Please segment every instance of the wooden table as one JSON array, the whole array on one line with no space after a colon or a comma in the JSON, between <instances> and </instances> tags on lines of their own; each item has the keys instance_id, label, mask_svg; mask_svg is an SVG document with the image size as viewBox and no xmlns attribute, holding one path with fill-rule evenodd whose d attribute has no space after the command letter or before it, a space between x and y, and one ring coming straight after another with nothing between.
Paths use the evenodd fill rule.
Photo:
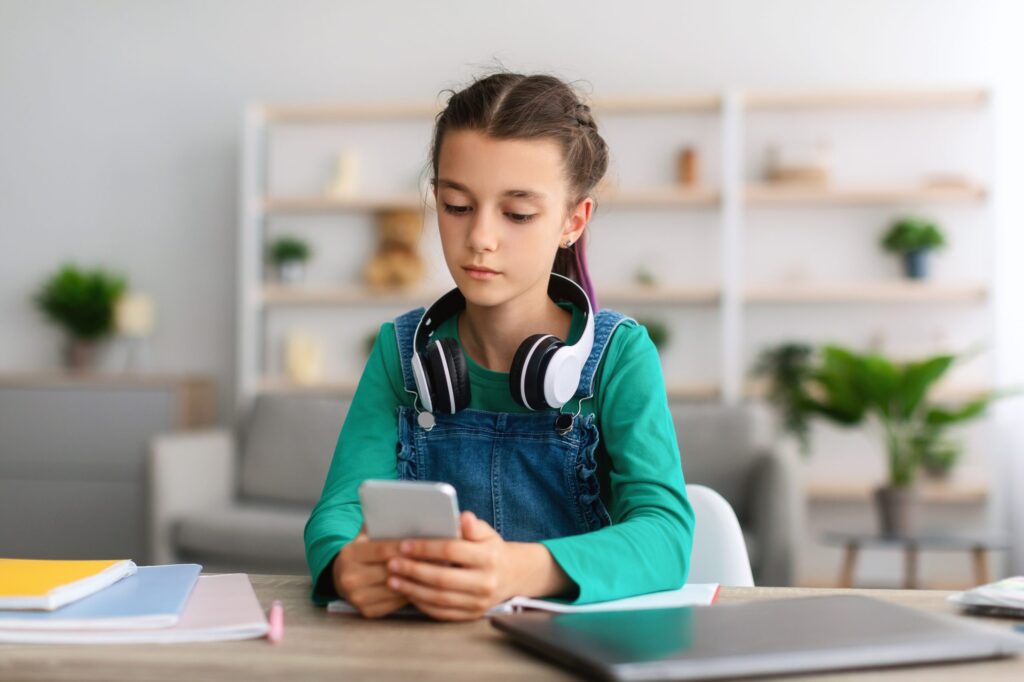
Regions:
<instances>
[{"instance_id":1,"label":"wooden table","mask_svg":"<svg viewBox=\"0 0 1024 682\"><path fill-rule=\"evenodd\" d=\"M969 536L950 534L920 534L904 536L890 536L868 533L826 533L824 540L827 544L844 546L844 556L838 580L838 587L850 588L854 586L854 576L860 548L870 547L902 549L904 556L904 573L903 588L915 590L918 586L918 555L920 551L964 551L971 555L974 572L974 585L980 585L992 582L987 556L989 551L1008 551L1009 544L1005 537L997 536Z\"/></svg>"},{"instance_id":2,"label":"wooden table","mask_svg":"<svg viewBox=\"0 0 1024 682\"><path fill-rule=\"evenodd\" d=\"M252 576L252 582L264 607L277 597L285 606L285 641L275 646L265 640L181 645L81 646L0 645L0 680L11 682L26 680L62 680L203 682L207 680L327 680L334 682L353 680L529 680L533 682L577 679L559 667L543 662L515 647L485 621L455 624L408 620L366 620L356 617L331 615L308 603L309 578L293 576ZM871 679L986 680L1024 680L1024 658L870 672ZM928 611L955 613L942 591L855 590L860 593ZM791 588L723 588L718 603L728 603L849 592L851 590ZM862 672L800 677L801 682L819 679L852 679L868 675ZM1009 629L1012 620L994 620Z\"/></svg>"}]
</instances>

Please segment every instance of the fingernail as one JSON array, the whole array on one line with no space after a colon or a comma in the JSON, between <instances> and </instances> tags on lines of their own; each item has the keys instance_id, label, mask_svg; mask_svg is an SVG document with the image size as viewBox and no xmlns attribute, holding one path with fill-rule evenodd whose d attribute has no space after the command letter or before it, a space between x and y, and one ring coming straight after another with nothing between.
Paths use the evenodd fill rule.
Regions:
<instances>
[{"instance_id":1,"label":"fingernail","mask_svg":"<svg viewBox=\"0 0 1024 682\"><path fill-rule=\"evenodd\" d=\"M398 559L390 559L387 565L389 569L393 571L399 571L400 563Z\"/></svg>"},{"instance_id":2,"label":"fingernail","mask_svg":"<svg viewBox=\"0 0 1024 682\"><path fill-rule=\"evenodd\" d=\"M412 541L402 541L399 548L401 552L406 553L411 552L412 548Z\"/></svg>"},{"instance_id":3,"label":"fingernail","mask_svg":"<svg viewBox=\"0 0 1024 682\"><path fill-rule=\"evenodd\" d=\"M397 589L400 587L401 583L399 579L393 577L387 580L388 586L393 589Z\"/></svg>"}]
</instances>

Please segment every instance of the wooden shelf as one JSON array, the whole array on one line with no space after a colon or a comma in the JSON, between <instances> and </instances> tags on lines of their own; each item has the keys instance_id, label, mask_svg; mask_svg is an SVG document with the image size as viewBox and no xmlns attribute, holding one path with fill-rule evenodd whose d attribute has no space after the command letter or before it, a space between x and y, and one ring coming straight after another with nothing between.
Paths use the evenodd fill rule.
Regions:
<instances>
[{"instance_id":1,"label":"wooden shelf","mask_svg":"<svg viewBox=\"0 0 1024 682\"><path fill-rule=\"evenodd\" d=\"M716 93L697 93L692 95L606 98L596 99L589 104L596 115L614 114L640 114L718 112L722 105L722 97Z\"/></svg>"},{"instance_id":2,"label":"wooden shelf","mask_svg":"<svg viewBox=\"0 0 1024 682\"><path fill-rule=\"evenodd\" d=\"M918 494L923 501L932 503L974 504L986 501L989 494L989 488L986 483L979 481L968 482L954 481L943 483L922 481L917 484ZM871 500L873 492L879 483L860 481L814 481L806 483L805 490L808 500L814 502L866 502Z\"/></svg>"},{"instance_id":3,"label":"wooden shelf","mask_svg":"<svg viewBox=\"0 0 1024 682\"><path fill-rule=\"evenodd\" d=\"M613 305L632 304L667 304L716 305L720 300L721 296L720 289L716 287L641 287L637 286L618 289L598 290L597 294L601 302Z\"/></svg>"},{"instance_id":4,"label":"wooden shelf","mask_svg":"<svg viewBox=\"0 0 1024 682\"><path fill-rule=\"evenodd\" d=\"M441 296L445 291L433 291L415 290L392 292L378 292L362 287L330 287L290 286L272 284L263 286L259 301L267 306L354 305L427 305ZM613 289L597 292L601 301L612 304L672 304L713 305L719 301L720 295L718 288L701 288L668 287L638 288Z\"/></svg>"},{"instance_id":5,"label":"wooden shelf","mask_svg":"<svg viewBox=\"0 0 1024 682\"><path fill-rule=\"evenodd\" d=\"M717 207L720 203L720 193L716 190L704 187L687 188L683 187L663 187L661 188L635 189L622 189L597 193L596 198L599 205L603 204L615 206L643 208L680 207Z\"/></svg>"},{"instance_id":6,"label":"wooden shelf","mask_svg":"<svg viewBox=\"0 0 1024 682\"><path fill-rule=\"evenodd\" d=\"M322 287L274 285L265 285L260 299L263 304L270 306L298 306L375 305L407 305L411 306L426 305L440 297L445 292L436 291L413 290L389 292L379 292L363 287Z\"/></svg>"},{"instance_id":7,"label":"wooden shelf","mask_svg":"<svg viewBox=\"0 0 1024 682\"><path fill-rule=\"evenodd\" d=\"M265 197L260 208L266 214L329 213L390 210L415 210L424 209L435 210L433 196L421 196L413 192L388 195L345 197L319 196ZM603 205L639 208L717 207L720 202L720 192L710 188L661 187L657 188L608 191L597 196L597 201Z\"/></svg>"},{"instance_id":8,"label":"wooden shelf","mask_svg":"<svg viewBox=\"0 0 1024 682\"><path fill-rule=\"evenodd\" d=\"M263 212L269 214L312 213L336 213L366 211L397 210L415 210L433 206L433 199L420 196L414 192L400 194L356 197L309 196L305 197L266 197L261 204Z\"/></svg>"},{"instance_id":9,"label":"wooden shelf","mask_svg":"<svg viewBox=\"0 0 1024 682\"><path fill-rule=\"evenodd\" d=\"M335 395L348 396L353 394L357 386L357 380L325 380L307 384L300 384L283 377L264 377L258 384L259 392L269 394L298 394L321 395Z\"/></svg>"},{"instance_id":10,"label":"wooden shelf","mask_svg":"<svg viewBox=\"0 0 1024 682\"><path fill-rule=\"evenodd\" d=\"M965 203L980 202L986 199L986 190L979 186L962 186L924 185L917 187L858 187L841 188L779 183L781 184L752 184L747 186L745 193L746 204L754 206L790 205L885 205L924 202L937 203Z\"/></svg>"},{"instance_id":11,"label":"wooden shelf","mask_svg":"<svg viewBox=\"0 0 1024 682\"><path fill-rule=\"evenodd\" d=\"M399 103L353 104L317 103L263 106L257 110L267 123L329 123L364 120L376 121L385 120L432 120L441 110L440 103L418 102ZM596 115L615 114L641 114L717 112L721 107L721 97L716 93L697 93L677 96L646 96L597 99L589 103Z\"/></svg>"},{"instance_id":12,"label":"wooden shelf","mask_svg":"<svg viewBox=\"0 0 1024 682\"><path fill-rule=\"evenodd\" d=\"M914 90L882 90L784 91L753 91L743 98L747 108L753 110L808 109L877 108L970 108L985 106L988 101L988 93L985 89L964 88L958 89Z\"/></svg>"},{"instance_id":13,"label":"wooden shelf","mask_svg":"<svg viewBox=\"0 0 1024 682\"><path fill-rule=\"evenodd\" d=\"M666 392L669 400L676 401L713 401L718 400L721 396L721 386L716 383L685 383L674 382L666 384Z\"/></svg>"},{"instance_id":14,"label":"wooden shelf","mask_svg":"<svg viewBox=\"0 0 1024 682\"><path fill-rule=\"evenodd\" d=\"M309 384L300 384L281 377L264 377L259 383L258 390L262 393L274 394L319 395L333 395L348 396L353 394L359 381L342 379L324 380ZM669 400L690 401L717 400L720 395L720 388L717 384L707 383L670 383L665 386Z\"/></svg>"},{"instance_id":15,"label":"wooden shelf","mask_svg":"<svg viewBox=\"0 0 1024 682\"><path fill-rule=\"evenodd\" d=\"M934 387L930 395L931 399L938 402L965 402L978 397L989 390L983 386L974 384L960 384L945 382ZM768 382L763 379L750 379L744 385L744 397L751 399L765 399L768 392Z\"/></svg>"},{"instance_id":16,"label":"wooden shelf","mask_svg":"<svg viewBox=\"0 0 1024 682\"><path fill-rule=\"evenodd\" d=\"M894 281L889 282L877 282L830 284L815 282L800 284L750 287L744 294L745 302L751 304L850 303L908 303L941 302L946 303L969 302L983 302L989 293L983 284L940 284L928 282Z\"/></svg>"},{"instance_id":17,"label":"wooden shelf","mask_svg":"<svg viewBox=\"0 0 1024 682\"><path fill-rule=\"evenodd\" d=\"M0 373L0 386L33 388L50 387L73 387L77 386L88 387L150 388L173 384L177 385L196 384L208 385L212 383L208 377L195 374L150 373L96 371L75 372L54 369L34 371Z\"/></svg>"}]
</instances>

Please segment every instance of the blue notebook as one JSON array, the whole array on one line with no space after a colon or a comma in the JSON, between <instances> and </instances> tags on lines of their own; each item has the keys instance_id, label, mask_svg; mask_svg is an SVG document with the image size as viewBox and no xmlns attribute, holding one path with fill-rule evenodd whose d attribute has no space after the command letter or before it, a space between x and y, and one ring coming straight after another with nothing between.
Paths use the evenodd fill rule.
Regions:
<instances>
[{"instance_id":1,"label":"blue notebook","mask_svg":"<svg viewBox=\"0 0 1024 682\"><path fill-rule=\"evenodd\" d=\"M0 629L122 629L170 627L176 624L201 570L201 566L194 564L137 567L137 572L90 596L51 612L0 610Z\"/></svg>"}]
</instances>

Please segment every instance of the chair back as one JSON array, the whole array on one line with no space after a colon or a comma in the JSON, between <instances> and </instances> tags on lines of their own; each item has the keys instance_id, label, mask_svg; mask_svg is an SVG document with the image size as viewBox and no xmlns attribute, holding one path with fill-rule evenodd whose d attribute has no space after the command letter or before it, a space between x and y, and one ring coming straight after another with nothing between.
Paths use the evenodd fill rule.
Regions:
<instances>
[{"instance_id":1,"label":"chair back","mask_svg":"<svg viewBox=\"0 0 1024 682\"><path fill-rule=\"evenodd\" d=\"M729 503L719 494L710 488L695 484L687 484L686 491L695 515L695 526L688 583L718 583L724 586L754 586L750 562L743 535L737 517Z\"/></svg>"}]
</instances>

